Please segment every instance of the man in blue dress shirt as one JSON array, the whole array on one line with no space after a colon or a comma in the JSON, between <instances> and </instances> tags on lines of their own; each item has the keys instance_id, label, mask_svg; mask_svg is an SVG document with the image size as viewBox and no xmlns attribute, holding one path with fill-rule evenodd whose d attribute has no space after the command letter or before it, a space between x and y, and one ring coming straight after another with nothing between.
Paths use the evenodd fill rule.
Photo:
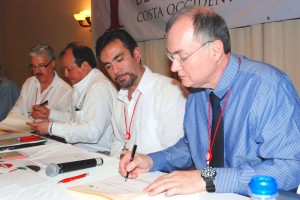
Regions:
<instances>
[{"instance_id":1,"label":"man in blue dress shirt","mask_svg":"<svg viewBox=\"0 0 300 200\"><path fill-rule=\"evenodd\" d=\"M15 104L15 103L19 97L20 91L19 87L13 82L6 78L1 76L1 66L0 68L0 110L0 121L4 120L11 109Z\"/></svg>"},{"instance_id":2,"label":"man in blue dress shirt","mask_svg":"<svg viewBox=\"0 0 300 200\"><path fill-rule=\"evenodd\" d=\"M205 7L195 7L193 8L185 8L171 17L166 27L167 37L167 49L166 53L172 62L171 70L178 73L184 86L191 87L191 92L188 98L184 122L185 134L175 145L163 151L145 155L137 154L134 160L130 163L130 153L126 154L120 163L120 173L124 176L130 171L129 178L136 178L138 174L150 171L160 171L173 172L157 179L144 190L152 196L165 191L167 196L178 194L188 194L205 191L214 192L232 192L242 194L247 194L247 186L251 178L255 175L267 175L275 177L281 190L290 190L296 188L300 183L300 99L288 76L276 68L268 64L248 59L231 53L229 32L226 23L222 17ZM221 99L222 113L222 118L224 126L224 158L223 167L211 167L207 170L207 160L210 160L208 155L211 143L210 131L212 122L212 114L209 98L211 92ZM193 166L195 170L182 171ZM213 159L219 155L211 155Z\"/></svg>"}]
</instances>

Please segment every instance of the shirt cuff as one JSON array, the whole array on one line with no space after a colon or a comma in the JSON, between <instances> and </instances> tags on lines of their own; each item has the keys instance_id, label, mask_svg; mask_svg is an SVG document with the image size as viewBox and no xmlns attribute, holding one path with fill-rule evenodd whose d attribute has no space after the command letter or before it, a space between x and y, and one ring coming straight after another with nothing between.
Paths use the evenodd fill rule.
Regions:
<instances>
[{"instance_id":1,"label":"shirt cuff","mask_svg":"<svg viewBox=\"0 0 300 200\"><path fill-rule=\"evenodd\" d=\"M239 184L238 177L238 170L235 168L216 168L216 175L214 183L215 183L216 188L216 192L221 193L234 193L238 191L238 182Z\"/></svg>"},{"instance_id":2,"label":"shirt cuff","mask_svg":"<svg viewBox=\"0 0 300 200\"><path fill-rule=\"evenodd\" d=\"M48 126L48 131L49 135L53 136L52 135L52 130L53 122L50 122Z\"/></svg>"},{"instance_id":3,"label":"shirt cuff","mask_svg":"<svg viewBox=\"0 0 300 200\"><path fill-rule=\"evenodd\" d=\"M153 163L153 165L151 169L150 168L150 172L157 171L162 171L160 170L164 169L165 163L165 158L164 160L162 154L158 153L151 153L147 155L152 159Z\"/></svg>"},{"instance_id":4,"label":"shirt cuff","mask_svg":"<svg viewBox=\"0 0 300 200\"><path fill-rule=\"evenodd\" d=\"M48 117L49 120L52 121L56 121L57 119L58 114L59 116L59 112L55 110L51 109L50 108L50 113Z\"/></svg>"}]
</instances>

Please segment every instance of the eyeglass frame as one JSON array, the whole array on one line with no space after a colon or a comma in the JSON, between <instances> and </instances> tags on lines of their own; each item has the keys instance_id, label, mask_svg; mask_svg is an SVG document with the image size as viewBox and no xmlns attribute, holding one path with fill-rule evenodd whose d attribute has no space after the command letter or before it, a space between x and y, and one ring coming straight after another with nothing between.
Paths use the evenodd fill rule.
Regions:
<instances>
[{"instance_id":1,"label":"eyeglass frame","mask_svg":"<svg viewBox=\"0 0 300 200\"><path fill-rule=\"evenodd\" d=\"M180 58L179 56L179 59L174 57L168 50L166 47L165 53L168 59L172 62L175 60L181 63L182 64L195 53L207 44L215 41L207 41L194 51L186 57L184 58Z\"/></svg>"},{"instance_id":2,"label":"eyeglass frame","mask_svg":"<svg viewBox=\"0 0 300 200\"><path fill-rule=\"evenodd\" d=\"M54 59L52 59L45 65L44 66L39 64L38 66L30 64L29 65L28 67L33 70L35 70L37 68L46 69Z\"/></svg>"}]
</instances>

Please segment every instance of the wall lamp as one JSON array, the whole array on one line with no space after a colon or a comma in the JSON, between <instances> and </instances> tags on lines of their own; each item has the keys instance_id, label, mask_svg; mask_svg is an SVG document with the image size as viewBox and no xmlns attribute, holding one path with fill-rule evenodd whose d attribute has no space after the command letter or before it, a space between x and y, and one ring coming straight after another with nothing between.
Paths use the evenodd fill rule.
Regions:
<instances>
[{"instance_id":1,"label":"wall lamp","mask_svg":"<svg viewBox=\"0 0 300 200\"><path fill-rule=\"evenodd\" d=\"M91 27L91 11L89 10L85 10L83 11L82 11L78 14L74 14L74 18L77 20L80 25L80 26L85 27Z\"/></svg>"}]
</instances>

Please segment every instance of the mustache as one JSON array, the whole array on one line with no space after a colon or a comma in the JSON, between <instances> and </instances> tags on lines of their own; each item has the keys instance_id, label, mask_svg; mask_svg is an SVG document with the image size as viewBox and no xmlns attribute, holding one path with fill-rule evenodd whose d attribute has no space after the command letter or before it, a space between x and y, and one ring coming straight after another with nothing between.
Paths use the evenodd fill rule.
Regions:
<instances>
[{"instance_id":1,"label":"mustache","mask_svg":"<svg viewBox=\"0 0 300 200\"><path fill-rule=\"evenodd\" d=\"M38 72L34 75L37 76L42 76L44 74L39 72Z\"/></svg>"},{"instance_id":2,"label":"mustache","mask_svg":"<svg viewBox=\"0 0 300 200\"><path fill-rule=\"evenodd\" d=\"M115 78L114 79L116 82L118 78L122 76L129 75L129 73L127 72L125 73L121 73L117 74Z\"/></svg>"}]
</instances>

